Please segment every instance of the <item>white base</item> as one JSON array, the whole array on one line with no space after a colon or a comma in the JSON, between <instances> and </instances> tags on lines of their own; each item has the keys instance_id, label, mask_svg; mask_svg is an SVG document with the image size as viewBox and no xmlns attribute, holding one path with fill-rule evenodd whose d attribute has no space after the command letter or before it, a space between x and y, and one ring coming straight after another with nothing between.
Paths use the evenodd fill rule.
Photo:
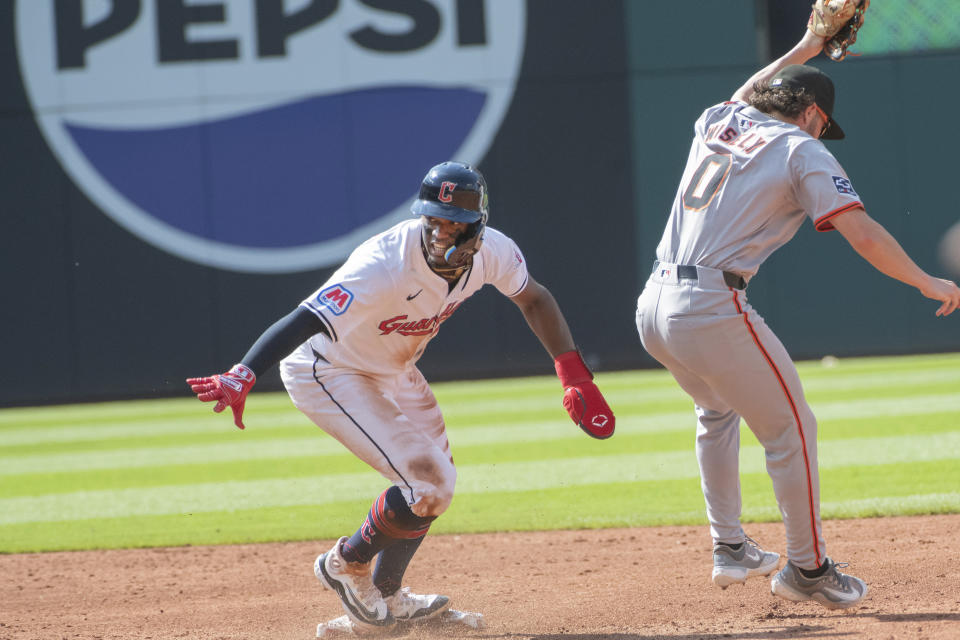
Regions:
<instances>
[{"instance_id":1,"label":"white base","mask_svg":"<svg viewBox=\"0 0 960 640\"><path fill-rule=\"evenodd\" d=\"M486 624L483 614L450 609L433 619L419 622L409 623L400 622L390 631L382 632L361 630L345 615L317 625L316 638L367 637L386 636L403 634L405 629L412 625L426 626L438 626L457 625L478 630L486 629Z\"/></svg>"}]
</instances>

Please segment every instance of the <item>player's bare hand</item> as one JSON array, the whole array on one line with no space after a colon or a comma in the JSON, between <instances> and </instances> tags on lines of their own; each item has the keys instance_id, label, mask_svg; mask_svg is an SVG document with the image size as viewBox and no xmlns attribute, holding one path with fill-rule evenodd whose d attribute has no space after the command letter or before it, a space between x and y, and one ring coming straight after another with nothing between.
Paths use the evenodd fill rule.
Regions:
<instances>
[{"instance_id":1,"label":"player's bare hand","mask_svg":"<svg viewBox=\"0 0 960 640\"><path fill-rule=\"evenodd\" d=\"M232 409L235 425L241 429L245 428L242 419L246 397L252 387L256 381L256 377L252 370L242 364L237 364L228 372L207 377L191 378L185 380L200 400L204 402L217 401L214 412L221 413L228 405Z\"/></svg>"},{"instance_id":2,"label":"player's bare hand","mask_svg":"<svg viewBox=\"0 0 960 640\"><path fill-rule=\"evenodd\" d=\"M592 380L593 376L587 367L578 351L571 351L559 355L555 360L556 371L564 388L563 405L573 421L585 432L592 437L599 439L606 439L613 435L615 428L615 416L598 388Z\"/></svg>"},{"instance_id":3,"label":"player's bare hand","mask_svg":"<svg viewBox=\"0 0 960 640\"><path fill-rule=\"evenodd\" d=\"M924 296L944 303L937 309L936 316L945 316L950 314L960 306L960 288L952 281L931 276L925 286L919 289Z\"/></svg>"}]
</instances>

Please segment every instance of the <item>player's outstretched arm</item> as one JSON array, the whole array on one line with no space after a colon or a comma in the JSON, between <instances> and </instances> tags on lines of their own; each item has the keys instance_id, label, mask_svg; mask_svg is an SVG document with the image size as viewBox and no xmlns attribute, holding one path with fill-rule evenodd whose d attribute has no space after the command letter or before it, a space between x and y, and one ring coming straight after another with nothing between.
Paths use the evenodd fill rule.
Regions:
<instances>
[{"instance_id":1,"label":"player's outstretched arm","mask_svg":"<svg viewBox=\"0 0 960 640\"><path fill-rule=\"evenodd\" d=\"M823 48L826 38L815 34L809 30L805 30L804 35L790 51L752 75L733 95L731 100L746 102L754 92L754 85L758 82L768 81L778 72L788 66L796 64L803 64L818 55Z\"/></svg>"},{"instance_id":2,"label":"player's outstretched arm","mask_svg":"<svg viewBox=\"0 0 960 640\"><path fill-rule=\"evenodd\" d=\"M910 258L892 235L879 223L874 220L860 207L831 219L834 228L838 230L857 252L873 266L886 275L915 287L925 296L942 303L936 312L936 316L947 316L960 306L960 290L954 282L929 275L924 271Z\"/></svg>"},{"instance_id":3,"label":"player's outstretched arm","mask_svg":"<svg viewBox=\"0 0 960 640\"><path fill-rule=\"evenodd\" d=\"M553 359L562 353L576 349L575 344L567 323L555 299L548 289L535 280L532 276L528 276L528 282L525 288L511 299L520 309L531 329L544 346Z\"/></svg>"},{"instance_id":4,"label":"player's outstretched arm","mask_svg":"<svg viewBox=\"0 0 960 640\"><path fill-rule=\"evenodd\" d=\"M241 361L225 373L205 377L189 378L185 381L202 402L217 401L213 411L220 413L228 406L232 409L235 425L241 429L245 428L242 419L246 397L259 376L313 335L327 332L321 321L313 313L299 306L294 311L280 319L263 332Z\"/></svg>"},{"instance_id":5,"label":"player's outstretched arm","mask_svg":"<svg viewBox=\"0 0 960 640\"><path fill-rule=\"evenodd\" d=\"M615 428L615 416L606 401L593 381L593 375L587 367L575 345L567 323L553 295L541 284L529 277L527 285L520 293L511 298L520 309L529 325L554 360L555 368L564 390L563 405L573 421L591 437L604 439L612 436Z\"/></svg>"}]
</instances>

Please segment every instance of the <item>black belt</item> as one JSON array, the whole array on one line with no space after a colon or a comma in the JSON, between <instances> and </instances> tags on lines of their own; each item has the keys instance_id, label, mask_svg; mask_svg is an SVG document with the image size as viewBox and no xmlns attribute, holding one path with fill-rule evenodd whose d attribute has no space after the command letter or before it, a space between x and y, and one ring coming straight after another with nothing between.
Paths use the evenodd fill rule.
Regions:
<instances>
[{"instance_id":1,"label":"black belt","mask_svg":"<svg viewBox=\"0 0 960 640\"><path fill-rule=\"evenodd\" d=\"M746 286L746 282L743 277L728 271L723 271L723 278L725 283L730 287L741 290L745 290ZM677 269L677 275L678 279L698 280L698 276L697 267L692 265L676 265ZM654 261L654 266L653 270L656 271L660 261Z\"/></svg>"}]
</instances>

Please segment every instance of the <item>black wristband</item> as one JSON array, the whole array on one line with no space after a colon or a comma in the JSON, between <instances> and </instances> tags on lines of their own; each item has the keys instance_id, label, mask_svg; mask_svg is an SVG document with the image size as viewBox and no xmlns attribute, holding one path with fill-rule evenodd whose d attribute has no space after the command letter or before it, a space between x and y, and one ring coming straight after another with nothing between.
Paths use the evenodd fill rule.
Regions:
<instances>
[{"instance_id":1,"label":"black wristband","mask_svg":"<svg viewBox=\"0 0 960 640\"><path fill-rule=\"evenodd\" d=\"M251 369L258 378L267 370L315 334L322 333L329 335L321 320L310 311L302 307L297 307L294 311L281 318L262 333L243 358L241 362Z\"/></svg>"}]
</instances>

